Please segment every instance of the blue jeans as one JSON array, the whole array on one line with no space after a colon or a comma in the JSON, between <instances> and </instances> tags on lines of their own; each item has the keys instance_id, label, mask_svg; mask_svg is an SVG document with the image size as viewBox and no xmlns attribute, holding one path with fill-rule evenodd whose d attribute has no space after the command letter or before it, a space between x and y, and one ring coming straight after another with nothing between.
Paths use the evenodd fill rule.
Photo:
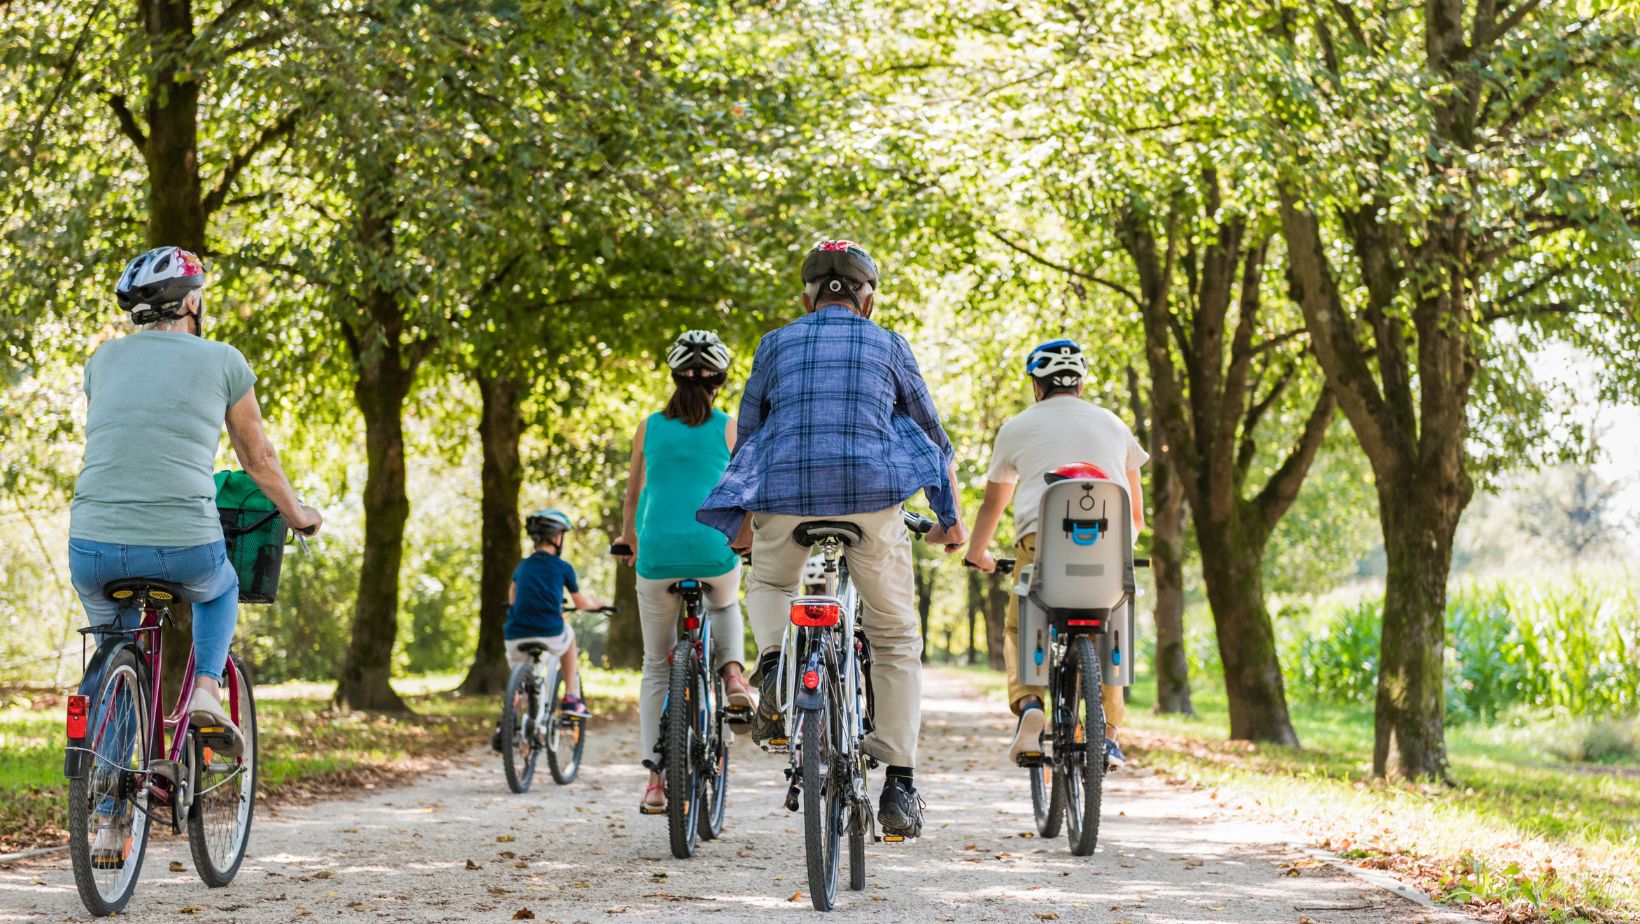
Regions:
<instances>
[{"instance_id":1,"label":"blue jeans","mask_svg":"<svg viewBox=\"0 0 1640 924\"><path fill-rule=\"evenodd\" d=\"M79 595L91 625L132 628L139 624L140 614L132 606L107 599L102 588L114 580L131 577L157 578L182 586L184 599L194 604L192 630L196 660L195 677L207 677L220 682L237 622L239 581L236 573L226 557L224 541L189 547L162 547L126 545L71 538L68 542L71 583Z\"/></svg>"}]
</instances>

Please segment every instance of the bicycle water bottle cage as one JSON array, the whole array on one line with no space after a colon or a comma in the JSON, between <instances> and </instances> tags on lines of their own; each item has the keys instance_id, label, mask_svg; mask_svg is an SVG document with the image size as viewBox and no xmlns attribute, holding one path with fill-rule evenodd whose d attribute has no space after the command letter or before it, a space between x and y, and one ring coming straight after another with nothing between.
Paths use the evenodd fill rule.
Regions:
<instances>
[{"instance_id":1,"label":"bicycle water bottle cage","mask_svg":"<svg viewBox=\"0 0 1640 924\"><path fill-rule=\"evenodd\" d=\"M1108 530L1108 520L1104 518L1089 520L1083 520L1071 518L1064 518L1062 525L1062 529L1077 546L1092 546L1098 542L1102 534Z\"/></svg>"}]
</instances>

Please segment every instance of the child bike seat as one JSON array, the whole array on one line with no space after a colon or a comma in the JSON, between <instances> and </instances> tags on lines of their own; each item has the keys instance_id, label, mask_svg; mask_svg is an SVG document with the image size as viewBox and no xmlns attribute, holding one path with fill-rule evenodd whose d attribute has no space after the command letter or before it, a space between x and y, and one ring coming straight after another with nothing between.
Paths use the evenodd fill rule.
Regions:
<instances>
[{"instance_id":1,"label":"child bike seat","mask_svg":"<svg viewBox=\"0 0 1640 924\"><path fill-rule=\"evenodd\" d=\"M863 538L863 534L858 526L850 522L829 520L813 520L800 523L794 530L793 538L800 546L809 547L826 538L836 538L845 546L849 546Z\"/></svg>"},{"instance_id":2,"label":"child bike seat","mask_svg":"<svg viewBox=\"0 0 1640 924\"><path fill-rule=\"evenodd\" d=\"M119 602L132 601L144 593L151 599L157 602L166 603L182 600L184 591L180 585L153 578L122 578L110 582L104 586L103 591L107 598Z\"/></svg>"}]
</instances>

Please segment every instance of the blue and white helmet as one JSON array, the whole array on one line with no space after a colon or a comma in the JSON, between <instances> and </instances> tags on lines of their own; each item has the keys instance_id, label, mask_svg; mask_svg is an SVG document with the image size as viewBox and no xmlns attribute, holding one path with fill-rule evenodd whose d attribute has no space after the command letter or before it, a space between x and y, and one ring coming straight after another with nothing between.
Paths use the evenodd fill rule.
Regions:
<instances>
[{"instance_id":1,"label":"blue and white helmet","mask_svg":"<svg viewBox=\"0 0 1640 924\"><path fill-rule=\"evenodd\" d=\"M526 533L533 539L539 541L541 537L566 532L574 527L567 514L555 508L541 508L530 514L524 522Z\"/></svg>"},{"instance_id":2,"label":"blue and white helmet","mask_svg":"<svg viewBox=\"0 0 1640 924\"><path fill-rule=\"evenodd\" d=\"M1087 367L1084 355L1079 345L1071 339L1060 339L1041 344L1032 350L1026 362L1026 373L1046 387L1076 387L1086 375Z\"/></svg>"}]
</instances>

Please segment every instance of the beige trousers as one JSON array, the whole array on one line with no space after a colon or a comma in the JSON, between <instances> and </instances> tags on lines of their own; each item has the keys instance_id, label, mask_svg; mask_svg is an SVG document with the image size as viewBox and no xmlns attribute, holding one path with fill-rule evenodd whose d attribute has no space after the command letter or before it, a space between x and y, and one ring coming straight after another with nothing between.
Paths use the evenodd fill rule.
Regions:
<instances>
[{"instance_id":1,"label":"beige trousers","mask_svg":"<svg viewBox=\"0 0 1640 924\"><path fill-rule=\"evenodd\" d=\"M1021 711L1020 705L1027 697L1034 697L1040 702L1046 702L1046 687L1021 684L1017 677L1019 605L1019 596L1010 592L1004 627L1004 648L1008 685L1008 699L1011 709L1016 715ZM1125 721L1125 703L1122 686L1105 685L1102 690L1102 699L1107 726L1106 736L1114 741L1116 729ZM1020 538L1016 544L1016 572L1035 561L1036 537L1034 533Z\"/></svg>"},{"instance_id":2,"label":"beige trousers","mask_svg":"<svg viewBox=\"0 0 1640 924\"><path fill-rule=\"evenodd\" d=\"M681 599L667 590L676 580L637 578L639 615L644 645L643 669L639 697L640 734L640 762L652 769L656 761L655 748L660 736L660 721L669 685L670 656L677 641ZM740 567L738 563L729 573L702 579L713 588L704 601L710 621L713 647L711 662L714 668L743 660L744 635L739 603Z\"/></svg>"},{"instance_id":3,"label":"beige trousers","mask_svg":"<svg viewBox=\"0 0 1640 924\"><path fill-rule=\"evenodd\" d=\"M746 597L748 613L759 652L778 650L809 550L792 540L793 529L804 520L823 519L851 522L860 528L864 538L846 551L850 577L861 598L863 630L872 647L874 660L871 673L875 704L875 729L862 745L867 753L888 765L914 767L921 709L921 641L914 594L911 539L903 523L902 509L898 506L871 513L816 517L775 514L754 514L752 560Z\"/></svg>"}]
</instances>

